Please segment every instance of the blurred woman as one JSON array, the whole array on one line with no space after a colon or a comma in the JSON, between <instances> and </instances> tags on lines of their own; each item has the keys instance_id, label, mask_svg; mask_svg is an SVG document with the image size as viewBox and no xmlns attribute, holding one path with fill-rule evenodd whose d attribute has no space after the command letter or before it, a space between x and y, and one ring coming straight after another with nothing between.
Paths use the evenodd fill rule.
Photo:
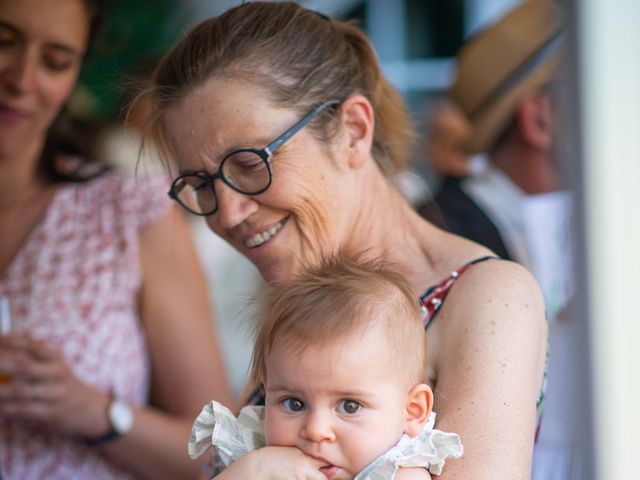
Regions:
<instances>
[{"instance_id":1,"label":"blurred woman","mask_svg":"<svg viewBox=\"0 0 640 480\"><path fill-rule=\"evenodd\" d=\"M57 478L76 479L151 478L192 478L200 469L187 456L186 447L192 419L209 398L231 399L210 319L203 278L182 215L165 200L163 180L136 180L92 166L91 157L80 157L63 124L64 105L72 91L99 18L100 5L90 0L0 0L0 253L0 294L10 299L14 330L0 339L0 371L4 379L0 387L0 466L3 479Z\"/></svg>"}]
</instances>

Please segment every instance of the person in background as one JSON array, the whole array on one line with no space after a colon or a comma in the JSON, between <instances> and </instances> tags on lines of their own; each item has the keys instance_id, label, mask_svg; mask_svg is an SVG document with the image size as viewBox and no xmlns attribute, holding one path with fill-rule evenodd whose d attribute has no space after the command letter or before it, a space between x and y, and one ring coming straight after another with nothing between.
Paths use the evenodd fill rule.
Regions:
<instances>
[{"instance_id":1,"label":"person in background","mask_svg":"<svg viewBox=\"0 0 640 480\"><path fill-rule=\"evenodd\" d=\"M428 114L427 134L425 142L425 152L429 170L434 175L436 182L437 199L441 197L450 191L457 191L462 180L470 176L479 174L483 172L487 161L486 155L481 153L473 155L465 151L465 144L471 134L471 126L461 110L448 98L439 98L430 108ZM441 214L439 207L434 201L434 197L430 195L422 198L420 202L415 204L416 210L423 216L439 227L447 229L447 225Z\"/></svg>"},{"instance_id":2,"label":"person in background","mask_svg":"<svg viewBox=\"0 0 640 480\"><path fill-rule=\"evenodd\" d=\"M562 10L550 0L527 0L489 28L475 35L463 47L457 57L458 68L456 78L448 93L449 98L464 116L469 128L461 150L467 156L487 152L490 161L482 174L471 176L462 181L447 183L433 200L447 230L487 246L503 258L512 259L528 265L522 221L522 203L526 196L554 191L560 188L559 170L551 153L554 140L551 101L546 88L559 59L563 37L564 19Z\"/></svg>"},{"instance_id":3,"label":"person in background","mask_svg":"<svg viewBox=\"0 0 640 480\"><path fill-rule=\"evenodd\" d=\"M430 219L435 213L451 231L488 246L503 258L513 259L531 270L542 285L550 327L550 347L548 385L544 415L534 453L533 479L561 480L585 478L580 464L579 433L581 429L575 415L574 371L579 367L573 359L573 353L578 347L572 323L562 319L568 317L573 289L572 248L569 227L571 223L571 196L564 188L560 169L561 154L568 154L557 123L557 100L554 92L563 85L559 64L563 54L565 24L564 11L550 0L524 1L494 24L470 39L458 53L458 73L448 95L467 119L470 129L463 147L467 155L486 151L490 159L484 173L444 186L428 209L424 208L420 211Z\"/></svg>"},{"instance_id":4,"label":"person in background","mask_svg":"<svg viewBox=\"0 0 640 480\"><path fill-rule=\"evenodd\" d=\"M252 366L252 380L255 385L265 385L266 407L246 406L237 419L217 401L207 404L194 423L189 451L195 459L213 445L232 466L217 478L252 478L256 465L242 460L244 454L259 448L275 450L280 447L294 446L317 459L317 467L308 472L317 479L427 479L441 473L447 458L457 458L463 453L459 436L434 430L433 393L423 381L426 350L420 306L405 279L380 259L366 261L339 254L304 270L287 289L272 286L259 294L260 304ZM282 478L295 478L296 471L286 472L287 464L279 467Z\"/></svg>"},{"instance_id":5,"label":"person in background","mask_svg":"<svg viewBox=\"0 0 640 480\"><path fill-rule=\"evenodd\" d=\"M545 361L547 328L542 297L534 279L521 265L496 259L488 248L443 231L423 220L390 182L389 175L405 166L409 155L408 142L413 133L403 99L381 73L374 51L365 35L351 23L334 20L291 2L254 2L242 4L193 28L158 64L148 94L152 99L150 134L177 172L169 193L184 209L205 218L210 228L252 261L268 283L286 288L305 264L339 251L368 251L373 256L385 256L408 281L416 298L423 303L430 350L423 380L432 388L438 408L437 429L459 433L465 445L465 455L446 467L441 478L524 479L529 475ZM261 465L252 478L273 478L278 465L317 466L317 460L294 447L283 447L275 454L258 450L245 455ZM250 401L259 402L262 392L256 391Z\"/></svg>"},{"instance_id":6,"label":"person in background","mask_svg":"<svg viewBox=\"0 0 640 480\"><path fill-rule=\"evenodd\" d=\"M441 98L432 106L429 112L428 129L425 150L430 169L436 176L442 179L453 178L461 179L473 175L482 173L487 156L480 154L474 156L465 151L465 144L471 134L471 126L464 115L453 102L446 98Z\"/></svg>"},{"instance_id":7,"label":"person in background","mask_svg":"<svg viewBox=\"0 0 640 480\"><path fill-rule=\"evenodd\" d=\"M0 255L0 295L9 298L13 330L0 338L0 371L4 380L0 386L0 470L3 479L65 478L74 479L194 478L200 468L189 459L185 447L193 417L210 397L232 402L211 325L203 280L181 212L166 200L164 178L135 179L103 168L78 148L72 123L65 122L65 106L74 86L104 7L92 0L0 0Z\"/></svg>"}]
</instances>

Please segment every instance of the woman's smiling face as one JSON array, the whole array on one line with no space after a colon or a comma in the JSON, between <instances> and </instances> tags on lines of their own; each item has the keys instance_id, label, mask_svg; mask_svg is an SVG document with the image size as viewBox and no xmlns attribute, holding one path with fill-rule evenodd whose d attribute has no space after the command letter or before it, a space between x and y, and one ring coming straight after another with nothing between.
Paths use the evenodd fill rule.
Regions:
<instances>
[{"instance_id":1,"label":"woman's smiling face","mask_svg":"<svg viewBox=\"0 0 640 480\"><path fill-rule=\"evenodd\" d=\"M74 87L86 47L89 33L89 15L84 2L80 0L0 0L0 156L19 155L21 151L36 142L42 142L46 132Z\"/></svg>"},{"instance_id":2,"label":"woman's smiling face","mask_svg":"<svg viewBox=\"0 0 640 480\"><path fill-rule=\"evenodd\" d=\"M349 204L343 178L346 170L331 158L328 148L316 139L307 126L294 135L275 152L271 160L273 179L270 188L260 195L249 196L236 192L219 180L215 180L215 190L218 203L218 212L206 218L210 228L253 262L267 281L287 281L297 272L303 261L313 260L320 254L336 250L348 232L345 207ZM275 107L270 104L265 93L251 84L232 79L215 78L198 87L168 109L163 119L163 126L172 157L180 173L204 171L210 174L216 172L224 156L237 149L247 147L261 149L292 126L302 116L290 110Z\"/></svg>"}]
</instances>

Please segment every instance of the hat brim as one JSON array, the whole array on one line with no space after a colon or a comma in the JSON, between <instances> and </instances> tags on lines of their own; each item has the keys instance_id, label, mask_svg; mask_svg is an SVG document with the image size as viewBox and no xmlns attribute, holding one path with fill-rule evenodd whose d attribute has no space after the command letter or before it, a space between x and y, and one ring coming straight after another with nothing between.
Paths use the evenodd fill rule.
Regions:
<instances>
[{"instance_id":1,"label":"hat brim","mask_svg":"<svg viewBox=\"0 0 640 480\"><path fill-rule=\"evenodd\" d=\"M508 126L516 111L518 104L523 97L545 84L551 77L558 64L561 55L558 53L541 64L507 92L500 96L493 102L487 105L470 119L472 126L472 133L465 144L465 150L472 154L487 152L493 147L495 142Z\"/></svg>"}]
</instances>

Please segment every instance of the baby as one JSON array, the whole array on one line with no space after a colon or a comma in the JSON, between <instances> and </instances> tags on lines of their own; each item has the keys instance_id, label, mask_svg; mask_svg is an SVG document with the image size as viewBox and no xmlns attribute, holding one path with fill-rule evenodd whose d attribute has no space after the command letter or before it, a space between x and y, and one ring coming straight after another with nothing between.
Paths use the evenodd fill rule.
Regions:
<instances>
[{"instance_id":1,"label":"baby","mask_svg":"<svg viewBox=\"0 0 640 480\"><path fill-rule=\"evenodd\" d=\"M194 424L189 447L189 454L195 459L213 444L226 466L247 452L263 446L292 446L323 463L319 470L329 479L354 479L430 478L429 473L440 474L446 457L458 458L462 453L459 436L434 430L433 395L430 387L423 383L426 348L420 305L405 280L381 261L366 261L335 257L305 272L285 287L269 288L266 292L252 359L252 381L265 387L266 407L245 407L236 420L229 410L216 402L206 405Z\"/></svg>"}]
</instances>

